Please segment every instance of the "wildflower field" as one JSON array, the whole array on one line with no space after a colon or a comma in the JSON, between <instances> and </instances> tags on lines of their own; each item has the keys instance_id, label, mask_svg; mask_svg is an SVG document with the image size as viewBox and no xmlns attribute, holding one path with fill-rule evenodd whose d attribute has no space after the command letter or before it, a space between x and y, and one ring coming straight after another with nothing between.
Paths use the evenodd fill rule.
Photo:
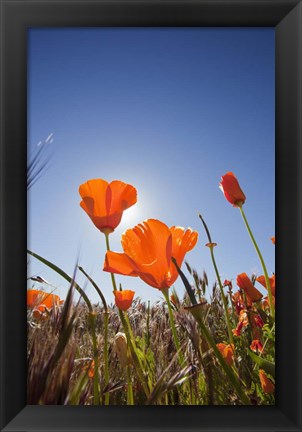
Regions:
<instances>
[{"instance_id":1,"label":"wildflower field","mask_svg":"<svg viewBox=\"0 0 302 432\"><path fill-rule=\"evenodd\" d=\"M161 220L148 219L125 231L121 239L121 250L115 251L110 250L110 241L126 210L137 203L137 188L120 180L109 182L102 179L91 179L79 187L80 205L103 236L104 246L103 269L112 285L115 306L110 306L111 299L106 298L101 289L78 261L73 274L66 274L58 262L51 262L34 251L28 250L29 258L38 260L65 279L70 286L66 299L61 299L56 293L55 287L51 286L39 275L29 276L32 285L27 292L28 364L27 404L109 405L274 405L275 381L275 274L268 274L265 261L244 210L246 197L235 175L229 172L221 177L220 187L227 205L234 206L234 216L245 225L262 271L261 276L248 275L243 268L241 273L221 279L215 252L216 245L202 215L198 214L200 227L199 232L178 226L176 215L175 226L169 227ZM191 268L190 253L201 237L207 238L206 247L211 258L216 277L214 281L208 281L206 270ZM142 301L133 290L124 290L118 279L120 275L139 278L147 290L159 290L163 300L155 302ZM76 280L79 273L85 276L87 282L97 293L100 302L94 304ZM180 296L172 286L178 278L183 284L185 294ZM269 232L266 239L274 248L275 240ZM80 295L80 300L75 299L75 291Z\"/></svg>"}]
</instances>

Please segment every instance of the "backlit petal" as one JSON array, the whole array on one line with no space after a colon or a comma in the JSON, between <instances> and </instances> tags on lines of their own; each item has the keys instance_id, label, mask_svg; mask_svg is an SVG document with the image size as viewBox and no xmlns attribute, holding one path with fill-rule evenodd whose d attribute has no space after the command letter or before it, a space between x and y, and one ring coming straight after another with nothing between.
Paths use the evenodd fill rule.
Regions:
<instances>
[{"instance_id":1,"label":"backlit petal","mask_svg":"<svg viewBox=\"0 0 302 432\"><path fill-rule=\"evenodd\" d=\"M238 275L236 281L238 286L243 290L244 290L253 303L259 300L263 297L261 293L254 286L252 282L249 278L246 273L243 273Z\"/></svg>"},{"instance_id":2,"label":"backlit petal","mask_svg":"<svg viewBox=\"0 0 302 432\"><path fill-rule=\"evenodd\" d=\"M138 276L135 264L127 255L123 253L118 253L110 251L106 253L103 270L108 272L115 273L128 276Z\"/></svg>"}]
</instances>

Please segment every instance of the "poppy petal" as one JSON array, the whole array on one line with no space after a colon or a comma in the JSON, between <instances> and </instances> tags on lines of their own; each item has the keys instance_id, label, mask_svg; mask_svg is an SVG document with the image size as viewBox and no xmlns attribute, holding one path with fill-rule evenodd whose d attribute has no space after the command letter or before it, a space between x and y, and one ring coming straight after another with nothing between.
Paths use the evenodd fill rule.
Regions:
<instances>
[{"instance_id":1,"label":"poppy petal","mask_svg":"<svg viewBox=\"0 0 302 432\"><path fill-rule=\"evenodd\" d=\"M108 251L106 254L105 259L104 266L103 270L108 272L115 273L128 276L138 276L135 264L127 255L123 253L119 253Z\"/></svg>"},{"instance_id":2,"label":"poppy petal","mask_svg":"<svg viewBox=\"0 0 302 432\"><path fill-rule=\"evenodd\" d=\"M252 282L246 273L242 273L237 276L236 282L239 287L246 292L247 296L251 299L252 302L255 302L261 299L263 296L254 286Z\"/></svg>"}]
</instances>

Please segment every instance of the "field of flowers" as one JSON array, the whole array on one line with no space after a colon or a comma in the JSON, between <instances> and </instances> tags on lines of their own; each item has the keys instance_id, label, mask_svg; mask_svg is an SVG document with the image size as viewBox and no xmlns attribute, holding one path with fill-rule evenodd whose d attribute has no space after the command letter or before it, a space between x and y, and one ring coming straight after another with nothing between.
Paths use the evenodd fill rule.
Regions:
<instances>
[{"instance_id":1,"label":"field of flowers","mask_svg":"<svg viewBox=\"0 0 302 432\"><path fill-rule=\"evenodd\" d=\"M67 296L63 301L56 295L53 287L49 286L49 290L36 289L37 284L47 285L41 276L32 276L33 287L27 291L28 363L27 404L105 405L271 405L275 403L275 274L269 275L264 260L243 209L246 198L234 173L228 172L221 178L220 187L226 199L242 219L261 264L263 275L249 277L245 272L229 276L229 280L221 280L215 256L215 246L205 220L199 215L201 229L205 231L208 241L207 246L216 276L215 285L209 285L207 274L191 267L186 256L195 246L198 240L198 232L177 226L169 227L160 220L149 219L124 232L121 239L122 251L116 252L110 251L110 238L121 221L124 212L137 202L137 191L132 185L116 180L110 183L101 179L91 179L80 186L81 206L97 229L103 233L107 251L104 260L103 269L111 280L115 303L113 307L109 306L103 292L81 266L77 265L73 275L68 275L59 266L29 250L28 255L40 261L67 280L70 286ZM163 292L163 301L153 303L141 301L133 291L117 286L115 274L141 278L141 283ZM78 272L82 272L99 296L99 303L94 305L76 281ZM179 277L184 284L185 294L181 299L172 286ZM80 301L74 301L74 291L80 293ZM261 285L268 295L263 295L259 290ZM271 237L273 247L276 237Z\"/></svg>"}]
</instances>

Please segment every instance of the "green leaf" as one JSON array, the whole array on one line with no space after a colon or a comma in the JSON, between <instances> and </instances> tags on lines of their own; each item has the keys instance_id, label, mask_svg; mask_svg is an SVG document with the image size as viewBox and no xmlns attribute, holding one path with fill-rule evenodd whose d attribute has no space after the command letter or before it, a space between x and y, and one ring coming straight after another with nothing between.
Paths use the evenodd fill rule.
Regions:
<instances>
[{"instance_id":1,"label":"green leaf","mask_svg":"<svg viewBox=\"0 0 302 432\"><path fill-rule=\"evenodd\" d=\"M273 377L275 378L275 364L271 362L260 357L250 350L248 350L248 352L253 361L255 361L259 366L262 369Z\"/></svg>"},{"instance_id":2,"label":"green leaf","mask_svg":"<svg viewBox=\"0 0 302 432\"><path fill-rule=\"evenodd\" d=\"M74 288L78 291L86 303L90 312L94 311L93 310L90 302L87 296L81 287L66 273L60 268L51 262L42 257L35 253L27 249L27 253L31 255L49 267L64 278L66 280L70 283L73 284Z\"/></svg>"}]
</instances>

